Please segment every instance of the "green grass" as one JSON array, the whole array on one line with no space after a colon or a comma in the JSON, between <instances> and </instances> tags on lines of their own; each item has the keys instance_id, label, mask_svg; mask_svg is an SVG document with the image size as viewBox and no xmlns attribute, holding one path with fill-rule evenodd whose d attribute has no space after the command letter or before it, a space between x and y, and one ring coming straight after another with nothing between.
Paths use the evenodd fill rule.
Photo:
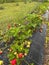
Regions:
<instances>
[{"instance_id":1,"label":"green grass","mask_svg":"<svg viewBox=\"0 0 49 65\"><path fill-rule=\"evenodd\" d=\"M24 17L31 11L36 7L34 6L38 3L34 2L25 4L22 2L17 3L20 5L18 6L16 6L16 3L8 3L0 4L0 8L1 6L5 9L1 10L0 11L0 29L5 30L3 29L7 29L6 28L9 23L12 24L15 22L20 23L21 23L20 20Z\"/></svg>"}]
</instances>

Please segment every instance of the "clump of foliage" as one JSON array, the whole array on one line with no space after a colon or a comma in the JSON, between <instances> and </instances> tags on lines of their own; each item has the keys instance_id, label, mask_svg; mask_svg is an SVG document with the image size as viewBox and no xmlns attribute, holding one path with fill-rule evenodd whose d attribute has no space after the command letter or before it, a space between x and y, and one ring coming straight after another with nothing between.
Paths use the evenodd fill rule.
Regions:
<instances>
[{"instance_id":1,"label":"clump of foliage","mask_svg":"<svg viewBox=\"0 0 49 65\"><path fill-rule=\"evenodd\" d=\"M19 6L19 3L17 1L16 6Z\"/></svg>"},{"instance_id":2,"label":"clump of foliage","mask_svg":"<svg viewBox=\"0 0 49 65\"><path fill-rule=\"evenodd\" d=\"M10 48L12 48L8 51L10 51L8 55L10 61L15 58L18 60L18 63L17 65L21 64L19 62L21 62L20 59L21 56L21 60L28 54L31 42L31 40L27 39L32 36L34 30L40 26L42 22L42 20L41 16L34 13L32 14L28 14L26 19L24 20L24 24L23 25L19 24L15 24L15 26L11 27L9 27L7 34L9 36L11 36L15 38L14 43L13 41L13 45L12 43ZM12 51L12 52L11 53L11 51ZM16 54L16 55L15 56L15 54ZM19 56L19 54L20 54L20 55ZM23 57L22 58L22 56L23 56Z\"/></svg>"},{"instance_id":3,"label":"clump of foliage","mask_svg":"<svg viewBox=\"0 0 49 65\"><path fill-rule=\"evenodd\" d=\"M37 13L42 15L43 14L44 14L47 9L47 6L43 3L44 4L40 4L37 8L37 9L34 10L37 12Z\"/></svg>"},{"instance_id":4,"label":"clump of foliage","mask_svg":"<svg viewBox=\"0 0 49 65\"><path fill-rule=\"evenodd\" d=\"M16 24L16 27L11 27L8 31L8 35L11 36L16 37L17 41L19 39L20 40L24 40L33 35L30 35L33 33L34 29L40 26L42 22L42 17L41 16L34 13L32 14L28 14L26 19L25 19L23 23L25 24L22 25L20 24Z\"/></svg>"},{"instance_id":5,"label":"clump of foliage","mask_svg":"<svg viewBox=\"0 0 49 65\"><path fill-rule=\"evenodd\" d=\"M4 10L4 7L2 6L0 6L0 10Z\"/></svg>"}]
</instances>

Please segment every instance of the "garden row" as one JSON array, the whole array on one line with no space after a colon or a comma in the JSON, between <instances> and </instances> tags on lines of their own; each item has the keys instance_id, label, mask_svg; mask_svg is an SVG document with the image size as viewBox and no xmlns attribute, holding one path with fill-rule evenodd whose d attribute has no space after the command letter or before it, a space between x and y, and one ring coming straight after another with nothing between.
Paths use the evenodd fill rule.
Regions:
<instances>
[{"instance_id":1,"label":"garden row","mask_svg":"<svg viewBox=\"0 0 49 65\"><path fill-rule=\"evenodd\" d=\"M45 12L47 10L47 5L43 3L43 4L40 4L35 10L31 12L31 14L27 14L25 19L22 20L23 22L22 24L17 24L17 23L14 23L13 25L10 25L10 24L8 25L8 29L5 35L0 35L3 36L3 39L6 42L6 46L8 46L9 44L11 44L10 48L8 48L8 57L11 64L15 65L16 64L19 65L24 58L28 54L28 51L29 51L30 45L31 44L31 40L28 39L33 35L33 33L35 33L37 31L38 28L40 32L42 32L42 28L39 27L41 26L42 22L43 19L42 19L42 16ZM14 41L13 40L14 40ZM12 41L13 41L13 42ZM12 44L11 43L12 43Z\"/></svg>"},{"instance_id":2,"label":"garden row","mask_svg":"<svg viewBox=\"0 0 49 65\"><path fill-rule=\"evenodd\" d=\"M42 16L40 15L44 14L47 9L46 5L39 5L35 11L34 12L36 13L28 14L27 17L22 21L24 21L22 26L21 24L17 25L15 24L16 27L14 27L10 28L9 32L8 32L10 36L14 36L16 40L14 42L14 46L12 43L10 51L11 51L13 52L9 52L8 56L10 59L11 60L12 60L11 63L12 63L12 61L14 60L11 59L15 59L17 60L17 65L19 65L20 64L22 59L24 59L24 58L27 54L29 50L31 42L32 41L27 38L30 38L32 36L33 32L35 32L37 29L38 28L41 26L42 22ZM40 32L42 32L42 29L40 29ZM36 14L37 13L39 14Z\"/></svg>"}]
</instances>

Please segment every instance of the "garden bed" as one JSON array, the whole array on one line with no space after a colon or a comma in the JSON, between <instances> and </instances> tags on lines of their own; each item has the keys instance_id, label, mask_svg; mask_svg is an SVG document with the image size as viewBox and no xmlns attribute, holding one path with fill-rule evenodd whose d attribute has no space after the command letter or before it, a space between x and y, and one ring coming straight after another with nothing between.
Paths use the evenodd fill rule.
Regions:
<instances>
[{"instance_id":1,"label":"garden bed","mask_svg":"<svg viewBox=\"0 0 49 65\"><path fill-rule=\"evenodd\" d=\"M32 14L32 11L29 15L28 13L27 15L24 19L20 20L23 22L18 24L19 23L13 23L13 26L12 24L8 24L6 32L2 32L2 31L1 29L0 39L1 37L0 41L1 40L0 44L1 42L0 46L1 50L0 51L0 59L1 57L0 61L1 60L5 61L1 63L4 63L4 65L16 65L14 64L21 65L37 65L41 64L42 65L44 53L43 54L44 50L45 37L46 33L46 26L44 25L41 27L43 21L42 16L42 14L44 14L47 8L48 7L44 5L46 4L43 5L41 3L40 7L39 5L37 9L35 9L36 11L35 10ZM41 5L42 7L42 8L41 10Z\"/></svg>"}]
</instances>

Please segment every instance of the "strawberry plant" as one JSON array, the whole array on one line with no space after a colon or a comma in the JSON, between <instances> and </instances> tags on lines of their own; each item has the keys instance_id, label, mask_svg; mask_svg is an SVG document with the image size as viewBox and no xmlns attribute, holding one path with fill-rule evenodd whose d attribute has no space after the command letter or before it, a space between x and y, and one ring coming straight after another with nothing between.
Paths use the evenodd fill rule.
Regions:
<instances>
[{"instance_id":1,"label":"strawberry plant","mask_svg":"<svg viewBox=\"0 0 49 65\"><path fill-rule=\"evenodd\" d=\"M47 9L47 5L43 3L44 4L40 4L37 8L38 9L35 9L36 12L41 15L44 14Z\"/></svg>"},{"instance_id":2,"label":"strawberry plant","mask_svg":"<svg viewBox=\"0 0 49 65\"><path fill-rule=\"evenodd\" d=\"M24 21L24 23L27 22L27 24L17 24L17 25L15 23L13 27L10 27L10 29L8 29L7 35L11 37L11 36L15 38L14 42L11 44L10 48L11 48L9 51L9 54L8 55L10 61L13 60L15 58L17 59L17 63L19 62L22 62L20 60L22 60L25 56L27 56L28 53L29 52L30 44L31 44L31 40L27 39L32 36L34 30L37 28L40 27L41 24L42 24L42 17L34 13L33 14L28 14L27 17L25 20L23 20ZM21 63L17 64L18 65ZM17 26L17 25L19 25ZM13 49L11 50L11 49ZM11 51L13 51L11 52Z\"/></svg>"}]
</instances>

